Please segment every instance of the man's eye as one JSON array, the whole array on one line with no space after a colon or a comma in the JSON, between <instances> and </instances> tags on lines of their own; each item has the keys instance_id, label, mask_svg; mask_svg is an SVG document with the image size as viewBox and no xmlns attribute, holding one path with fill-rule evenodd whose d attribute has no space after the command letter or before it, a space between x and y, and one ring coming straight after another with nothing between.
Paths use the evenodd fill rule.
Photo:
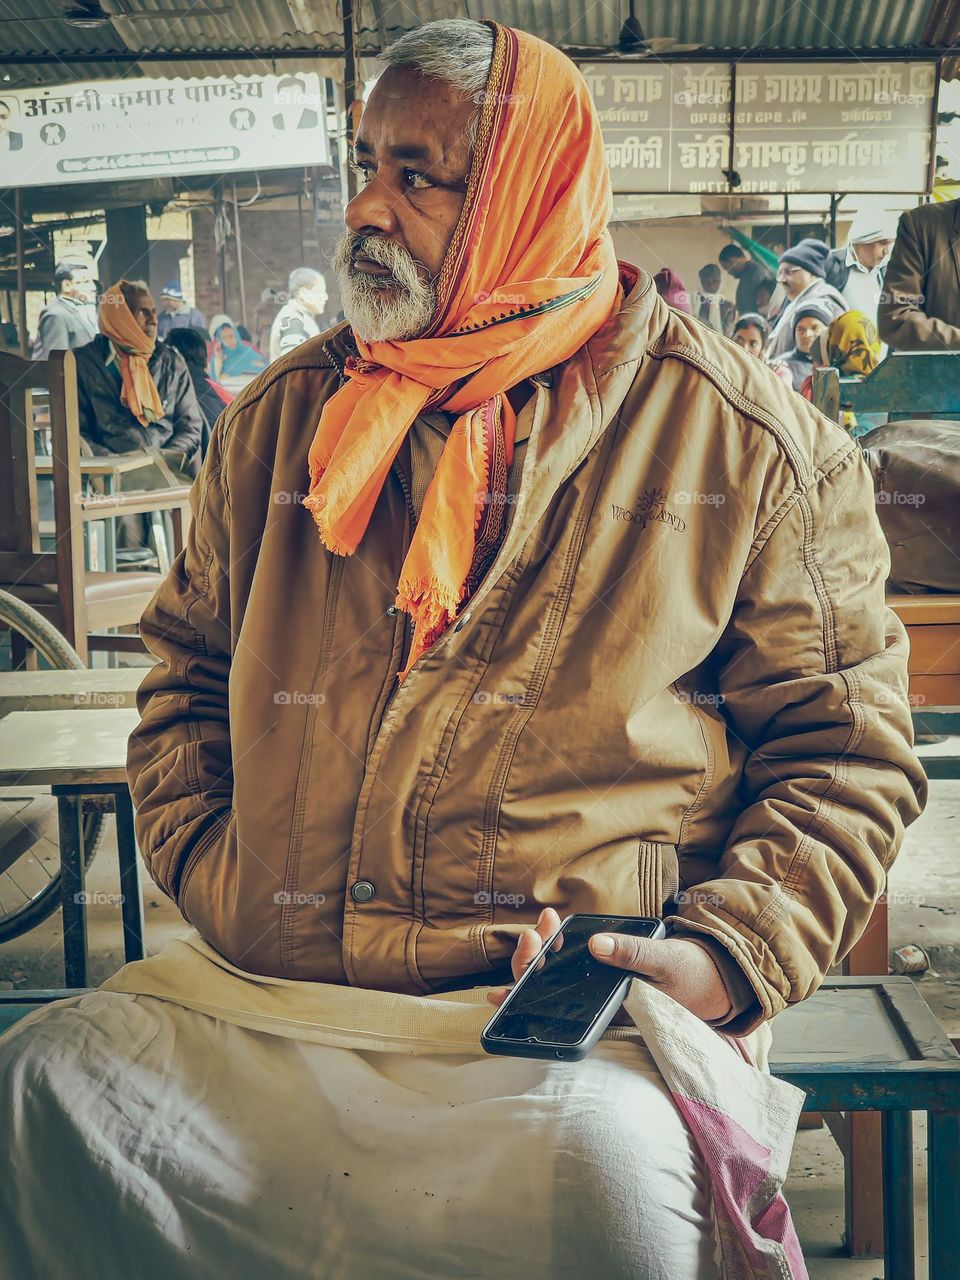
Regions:
<instances>
[{"instance_id":1,"label":"man's eye","mask_svg":"<svg viewBox=\"0 0 960 1280\"><path fill-rule=\"evenodd\" d=\"M362 178L365 182L370 179L371 173L370 165L366 162L361 161L351 158L348 161L348 167Z\"/></svg>"},{"instance_id":2,"label":"man's eye","mask_svg":"<svg viewBox=\"0 0 960 1280\"><path fill-rule=\"evenodd\" d=\"M404 177L406 184L414 189L427 189L435 185L428 177L421 172L410 169L404 169Z\"/></svg>"}]
</instances>

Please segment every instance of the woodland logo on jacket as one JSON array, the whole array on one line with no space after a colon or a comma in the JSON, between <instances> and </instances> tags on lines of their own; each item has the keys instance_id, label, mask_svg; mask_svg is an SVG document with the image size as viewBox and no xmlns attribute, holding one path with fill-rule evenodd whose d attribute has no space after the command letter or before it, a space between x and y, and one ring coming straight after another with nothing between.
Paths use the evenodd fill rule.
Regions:
<instances>
[{"instance_id":1,"label":"woodland logo on jacket","mask_svg":"<svg viewBox=\"0 0 960 1280\"><path fill-rule=\"evenodd\" d=\"M629 522L639 527L641 531L654 522L665 524L678 531L686 531L686 521L666 508L667 493L659 488L644 489L638 496L632 510L615 503L611 503L613 520Z\"/></svg>"}]
</instances>

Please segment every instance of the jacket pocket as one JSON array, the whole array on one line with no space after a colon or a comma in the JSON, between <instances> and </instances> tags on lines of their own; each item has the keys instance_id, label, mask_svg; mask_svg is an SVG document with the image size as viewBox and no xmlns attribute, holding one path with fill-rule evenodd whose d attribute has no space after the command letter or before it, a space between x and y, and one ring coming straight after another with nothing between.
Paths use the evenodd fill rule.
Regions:
<instances>
[{"instance_id":1,"label":"jacket pocket","mask_svg":"<svg viewBox=\"0 0 960 1280\"><path fill-rule=\"evenodd\" d=\"M197 921L193 919L186 909L186 898L188 889L195 872L205 855L221 836L232 816L232 809L226 809L211 825L187 856L177 889L177 907L188 923L199 929Z\"/></svg>"},{"instance_id":2,"label":"jacket pocket","mask_svg":"<svg viewBox=\"0 0 960 1280\"><path fill-rule=\"evenodd\" d=\"M664 903L673 898L679 887L679 864L676 844L641 840L638 847L638 890L639 904L638 915L661 918L663 914Z\"/></svg>"}]
</instances>

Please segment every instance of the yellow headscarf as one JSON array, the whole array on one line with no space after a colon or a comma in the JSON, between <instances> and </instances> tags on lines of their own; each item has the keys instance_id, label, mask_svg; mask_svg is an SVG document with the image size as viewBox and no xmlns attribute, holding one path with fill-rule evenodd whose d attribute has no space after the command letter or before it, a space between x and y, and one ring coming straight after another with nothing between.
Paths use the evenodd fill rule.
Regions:
<instances>
[{"instance_id":1,"label":"yellow headscarf","mask_svg":"<svg viewBox=\"0 0 960 1280\"><path fill-rule=\"evenodd\" d=\"M623 294L608 224L613 199L598 120L586 82L572 62L553 47L525 33L492 22L494 50L463 207L438 280L436 316L426 334L407 341L356 342L360 358L347 361L348 382L326 402L309 454L310 492L304 503L314 516L324 545L335 554L352 555L362 538L392 462L417 415L436 406L458 414L432 479L399 579L395 604L412 615L416 627L405 673L450 624L471 589L480 549L489 549L490 492L504 482L513 447L515 415L505 392L526 378L570 358L621 305Z\"/></svg>"},{"instance_id":2,"label":"yellow headscarf","mask_svg":"<svg viewBox=\"0 0 960 1280\"><path fill-rule=\"evenodd\" d=\"M824 334L820 335L820 363L836 367L843 376L868 375L879 365L882 346L875 325L864 312L852 310L844 313L834 320Z\"/></svg>"}]
</instances>

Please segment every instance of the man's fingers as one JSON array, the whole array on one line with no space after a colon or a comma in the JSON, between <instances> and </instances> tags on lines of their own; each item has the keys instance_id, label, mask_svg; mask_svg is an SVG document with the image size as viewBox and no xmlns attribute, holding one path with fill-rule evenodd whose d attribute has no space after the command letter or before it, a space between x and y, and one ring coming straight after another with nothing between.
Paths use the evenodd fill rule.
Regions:
<instances>
[{"instance_id":1,"label":"man's fingers","mask_svg":"<svg viewBox=\"0 0 960 1280\"><path fill-rule=\"evenodd\" d=\"M648 939L610 933L603 933L592 936L589 944L591 952L595 957L612 966L643 974L656 980L663 980L670 977L673 968L670 964L669 940Z\"/></svg>"}]
</instances>

